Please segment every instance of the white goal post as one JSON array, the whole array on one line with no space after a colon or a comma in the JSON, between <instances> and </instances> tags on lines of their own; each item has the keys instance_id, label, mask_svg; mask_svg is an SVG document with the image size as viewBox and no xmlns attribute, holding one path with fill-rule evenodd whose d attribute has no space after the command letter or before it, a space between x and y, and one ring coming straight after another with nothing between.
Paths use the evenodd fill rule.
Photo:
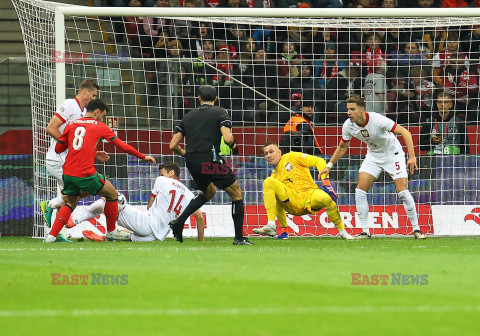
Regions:
<instances>
[{"instance_id":1,"label":"white goal post","mask_svg":"<svg viewBox=\"0 0 480 336\"><path fill-rule=\"evenodd\" d=\"M290 150L297 138L283 136L283 126L291 115L312 104L314 129L322 155L328 161L340 139L345 113L341 98L357 92L376 109L411 130L415 143L420 170L411 177L409 187L416 202L422 228L432 235L478 235L480 218L480 157L479 120L478 89L480 32L477 46L476 31L480 23L480 8L434 9L409 8L345 9L174 8L86 7L36 0L12 0L18 13L25 42L31 86L35 176L35 199L37 203L55 195L55 183L45 170L45 155L49 141L45 128L57 106L67 98L73 98L79 83L86 78L94 78L100 85L100 97L113 107L109 122L122 139L156 156L163 162L172 158L182 165L182 179L190 188L190 179L182 161L167 149L172 129L184 113L196 106L195 89L204 82L217 86L221 105L231 111L234 122L233 132L242 147L241 156L227 156L234 167L245 195L247 234L253 234L252 229L266 223L261 182L272 172L262 156L261 148L266 142L287 139ZM371 225L377 235L411 235L411 227L390 178L382 174L369 194ZM145 205L156 170L114 151L112 161L98 166L133 205ZM331 181L340 196L338 203L347 231L358 234L361 230L355 211L354 188L365 146L352 142L350 153L340 161ZM233 234L228 199L220 192L204 212L207 218L206 236L229 236ZM316 215L288 219L295 231L288 232L302 236L336 235L335 228L323 211ZM438 96L447 91L452 102L452 123L436 121ZM43 237L45 232L38 208L33 237ZM306 136L302 133L297 140L303 147ZM435 134L442 136L440 143L432 143ZM186 235L195 235L193 222ZM449 44L457 44L457 51L449 51ZM383 87L381 92L371 91L377 84ZM347 87L340 88L340 79L347 82ZM152 33L154 25L163 27ZM130 31L135 26L137 36ZM209 32L202 36L202 28Z\"/></svg>"}]
</instances>

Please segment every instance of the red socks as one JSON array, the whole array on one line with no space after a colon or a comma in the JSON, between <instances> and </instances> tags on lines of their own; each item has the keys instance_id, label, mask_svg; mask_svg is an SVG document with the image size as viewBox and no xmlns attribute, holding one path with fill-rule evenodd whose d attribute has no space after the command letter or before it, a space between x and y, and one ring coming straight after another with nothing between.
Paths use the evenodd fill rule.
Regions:
<instances>
[{"instance_id":1,"label":"red socks","mask_svg":"<svg viewBox=\"0 0 480 336\"><path fill-rule=\"evenodd\" d=\"M106 202L104 210L105 218L106 216L107 230L108 232L114 231L116 227L116 223L118 216L118 203L117 199L113 200L106 200Z\"/></svg>"},{"instance_id":2,"label":"red socks","mask_svg":"<svg viewBox=\"0 0 480 336\"><path fill-rule=\"evenodd\" d=\"M49 234L56 237L60 231L68 221L73 211L68 205L64 205L58 212L55 221Z\"/></svg>"}]
</instances>

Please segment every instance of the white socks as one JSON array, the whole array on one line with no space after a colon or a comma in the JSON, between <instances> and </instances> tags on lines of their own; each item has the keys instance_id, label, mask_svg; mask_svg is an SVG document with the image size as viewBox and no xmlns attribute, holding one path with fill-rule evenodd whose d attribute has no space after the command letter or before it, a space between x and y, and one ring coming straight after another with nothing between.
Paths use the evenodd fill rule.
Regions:
<instances>
[{"instance_id":1,"label":"white socks","mask_svg":"<svg viewBox=\"0 0 480 336\"><path fill-rule=\"evenodd\" d=\"M368 215L369 211L369 207L367 199L367 194L368 193L361 189L357 188L355 190L355 194L356 208L359 220L364 232L368 234L370 234L369 230Z\"/></svg>"},{"instance_id":2,"label":"white socks","mask_svg":"<svg viewBox=\"0 0 480 336\"><path fill-rule=\"evenodd\" d=\"M101 214L104 210L105 206L105 201L101 198L96 201L84 209L73 215L73 220L75 224L76 225L84 221L95 218Z\"/></svg>"},{"instance_id":3,"label":"white socks","mask_svg":"<svg viewBox=\"0 0 480 336\"><path fill-rule=\"evenodd\" d=\"M62 195L60 195L49 201L48 206L53 209L60 209L64 204L63 198Z\"/></svg>"},{"instance_id":4,"label":"white socks","mask_svg":"<svg viewBox=\"0 0 480 336\"><path fill-rule=\"evenodd\" d=\"M420 230L418 223L418 218L417 214L414 200L411 194L408 189L407 189L398 193L399 196L403 202L405 210L414 230Z\"/></svg>"}]
</instances>

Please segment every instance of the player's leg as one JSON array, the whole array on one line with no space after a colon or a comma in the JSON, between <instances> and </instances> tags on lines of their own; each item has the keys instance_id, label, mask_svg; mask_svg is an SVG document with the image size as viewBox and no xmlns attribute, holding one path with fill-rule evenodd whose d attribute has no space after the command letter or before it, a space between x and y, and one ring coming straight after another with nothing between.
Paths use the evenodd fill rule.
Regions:
<instances>
[{"instance_id":1,"label":"player's leg","mask_svg":"<svg viewBox=\"0 0 480 336\"><path fill-rule=\"evenodd\" d=\"M59 209L65 204L64 202L63 195L58 195L58 196L48 201L42 201L40 204L40 208L46 225L50 228L52 224L51 221L52 216L55 209ZM63 179L62 181L63 170L62 163L56 161L46 160L46 166L47 172L53 177L54 177L57 182L58 187L61 191L63 188Z\"/></svg>"},{"instance_id":2,"label":"player's leg","mask_svg":"<svg viewBox=\"0 0 480 336\"><path fill-rule=\"evenodd\" d=\"M244 207L243 194L241 189L232 172L231 174L231 178L227 180L229 181L233 180L234 182L229 185L225 189L224 184L229 182L222 178L222 182L216 181L217 186L221 188L231 197L232 201L232 217L234 224L235 236L233 244L236 245L253 245L253 243L249 242L248 239L243 236L244 218Z\"/></svg>"},{"instance_id":3,"label":"player's leg","mask_svg":"<svg viewBox=\"0 0 480 336\"><path fill-rule=\"evenodd\" d=\"M281 233L281 234L277 236L277 239L288 239L287 227L288 227L286 215L286 212L281 203L277 202L276 207L276 216L280 225Z\"/></svg>"},{"instance_id":4,"label":"player's leg","mask_svg":"<svg viewBox=\"0 0 480 336\"><path fill-rule=\"evenodd\" d=\"M181 244L183 241L183 237L182 235L185 221L197 210L211 199L216 193L216 189L211 180L211 176L208 176L203 170L202 160L187 160L186 165L194 180L198 187L202 192L190 201L190 202L181 214L176 219L171 221L169 224L172 230L174 236Z\"/></svg>"},{"instance_id":5,"label":"player's leg","mask_svg":"<svg viewBox=\"0 0 480 336\"><path fill-rule=\"evenodd\" d=\"M370 157L366 157L361 166L359 172L357 184L355 191L356 210L363 230L363 232L356 237L359 239L370 238L370 232L368 219L369 207L367 197L367 193L371 186L381 173L383 169L380 164Z\"/></svg>"},{"instance_id":6,"label":"player's leg","mask_svg":"<svg viewBox=\"0 0 480 336\"><path fill-rule=\"evenodd\" d=\"M73 213L68 222L67 227L70 228L83 222L83 221L87 221L95 218L104 212L105 204L106 206L106 201L104 197L102 197L83 209L77 209L77 211Z\"/></svg>"},{"instance_id":7,"label":"player's leg","mask_svg":"<svg viewBox=\"0 0 480 336\"><path fill-rule=\"evenodd\" d=\"M105 197L106 201L104 209L104 213L106 218L107 232L106 236L108 240L112 241L121 240L130 240L130 235L117 229L116 226L116 222L118 218L118 193L114 186L107 180L105 180L103 176L97 173L97 174L91 177L92 181L85 189L93 195L99 194ZM98 190L99 183L104 185Z\"/></svg>"},{"instance_id":8,"label":"player's leg","mask_svg":"<svg viewBox=\"0 0 480 336\"><path fill-rule=\"evenodd\" d=\"M415 202L411 194L408 189L408 181L406 177L404 178L399 178L395 179L396 190L399 196L403 203L404 208L411 223L414 231L414 235L416 239L425 239L426 237L420 229L418 222L418 215L416 209Z\"/></svg>"},{"instance_id":9,"label":"player's leg","mask_svg":"<svg viewBox=\"0 0 480 336\"><path fill-rule=\"evenodd\" d=\"M310 206L313 211L317 211L323 208L325 209L330 220L332 221L339 232L339 235L344 239L354 239L351 235L347 233L344 227L338 208L336 204L331 197L331 196L322 190L317 189L313 191L310 200Z\"/></svg>"},{"instance_id":10,"label":"player's leg","mask_svg":"<svg viewBox=\"0 0 480 336\"><path fill-rule=\"evenodd\" d=\"M391 176L395 183L397 193L402 201L407 215L413 227L415 239L426 239L425 235L422 233L418 224L418 217L414 200L408 189L408 172L407 170L405 156L403 152L398 152L385 161L384 166L384 170Z\"/></svg>"},{"instance_id":11,"label":"player's leg","mask_svg":"<svg viewBox=\"0 0 480 336\"><path fill-rule=\"evenodd\" d=\"M75 208L78 202L81 190L77 185L77 178L67 177L65 180L65 184L63 192L66 196L66 203L59 211L56 217L55 221L49 234L45 239L44 242L49 243L56 241L60 231L64 226L67 222L71 214Z\"/></svg>"},{"instance_id":12,"label":"player's leg","mask_svg":"<svg viewBox=\"0 0 480 336\"><path fill-rule=\"evenodd\" d=\"M254 229L253 232L259 234L272 236L276 236L276 224L275 217L277 213L277 206L289 201L289 197L285 185L278 180L273 177L269 177L264 180L263 185L263 192L264 204L266 211L268 220L267 225L263 227L258 229ZM284 212L285 219L283 221L286 225L286 217Z\"/></svg>"}]
</instances>

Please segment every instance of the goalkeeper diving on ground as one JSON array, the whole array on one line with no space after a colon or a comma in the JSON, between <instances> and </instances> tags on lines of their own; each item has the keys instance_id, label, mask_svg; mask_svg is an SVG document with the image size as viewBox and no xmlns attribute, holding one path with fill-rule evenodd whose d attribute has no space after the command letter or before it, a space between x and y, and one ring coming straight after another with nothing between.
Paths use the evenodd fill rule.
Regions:
<instances>
[{"instance_id":1,"label":"goalkeeper diving on ground","mask_svg":"<svg viewBox=\"0 0 480 336\"><path fill-rule=\"evenodd\" d=\"M301 216L307 214L314 214L322 209L326 210L329 218L334 224L342 238L350 240L354 239L345 229L336 204L337 196L330 185L329 178L324 175L318 177L323 179L323 190L318 187L312 177L309 168L314 166L321 172L326 165L325 159L298 152L291 152L283 154L277 143L269 142L263 148L264 154L268 164L274 167L274 171L270 177L266 178L263 184L263 191L264 203L268 219L267 226L252 230L257 234L275 237L277 234L275 216L278 220L282 230L277 239L288 239L286 211L295 216Z\"/></svg>"}]
</instances>

